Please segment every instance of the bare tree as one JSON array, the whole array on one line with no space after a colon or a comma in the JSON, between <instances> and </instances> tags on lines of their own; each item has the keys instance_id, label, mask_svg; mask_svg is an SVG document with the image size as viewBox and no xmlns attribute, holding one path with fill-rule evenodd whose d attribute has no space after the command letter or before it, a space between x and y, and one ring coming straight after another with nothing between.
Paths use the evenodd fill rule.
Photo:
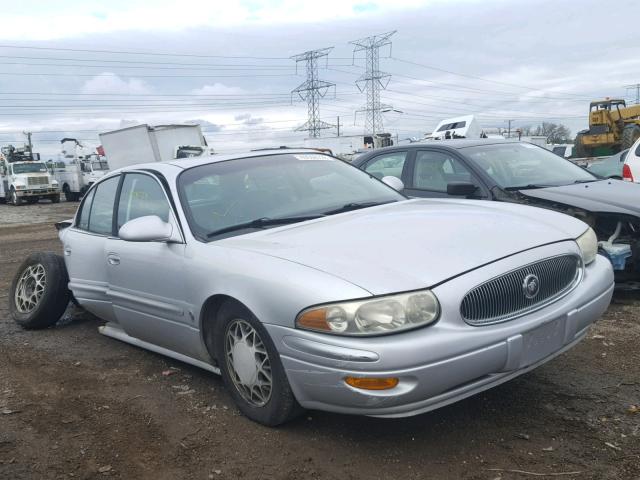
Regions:
<instances>
[{"instance_id":1,"label":"bare tree","mask_svg":"<svg viewBox=\"0 0 640 480\"><path fill-rule=\"evenodd\" d=\"M548 143L572 143L571 130L564 125L550 122L543 122L541 125L537 126L534 132L535 135L546 136Z\"/></svg>"}]
</instances>

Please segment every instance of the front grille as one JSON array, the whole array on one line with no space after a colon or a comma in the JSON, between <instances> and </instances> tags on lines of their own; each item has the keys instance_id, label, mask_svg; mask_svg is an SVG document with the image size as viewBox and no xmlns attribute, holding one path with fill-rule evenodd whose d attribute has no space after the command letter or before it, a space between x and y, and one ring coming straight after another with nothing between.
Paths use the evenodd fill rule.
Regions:
<instances>
[{"instance_id":1,"label":"front grille","mask_svg":"<svg viewBox=\"0 0 640 480\"><path fill-rule=\"evenodd\" d=\"M470 325L479 326L507 321L542 307L558 299L572 290L581 278L582 264L580 257L573 255L563 255L553 257L524 266L492 279L470 290L463 299L461 306L461 313L464 320ZM532 291L525 293L525 279L530 285L533 280L532 275L537 277L538 289L536 295L530 298Z\"/></svg>"},{"instance_id":2,"label":"front grille","mask_svg":"<svg viewBox=\"0 0 640 480\"><path fill-rule=\"evenodd\" d=\"M29 186L38 185L46 185L50 182L48 182L48 177L44 176L37 176L31 177L27 177L27 183Z\"/></svg>"}]
</instances>

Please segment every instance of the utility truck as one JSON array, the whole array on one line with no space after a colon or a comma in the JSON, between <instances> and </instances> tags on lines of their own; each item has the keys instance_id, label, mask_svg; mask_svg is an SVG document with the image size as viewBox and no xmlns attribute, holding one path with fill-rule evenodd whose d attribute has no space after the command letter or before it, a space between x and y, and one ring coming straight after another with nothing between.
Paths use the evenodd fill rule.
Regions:
<instances>
[{"instance_id":1,"label":"utility truck","mask_svg":"<svg viewBox=\"0 0 640 480\"><path fill-rule=\"evenodd\" d=\"M71 138L63 138L61 141L62 148L57 161L52 161L48 162L48 166L58 183L67 201L77 201L87 191L89 187L107 173L109 169L106 159L102 156L85 148L77 139Z\"/></svg>"},{"instance_id":2,"label":"utility truck","mask_svg":"<svg viewBox=\"0 0 640 480\"><path fill-rule=\"evenodd\" d=\"M48 199L57 204L60 200L60 189L58 183L49 172L45 163L39 161L39 154L34 154L30 146L20 147L9 145L0 149L0 201L17 206L25 203L35 203L41 199Z\"/></svg>"},{"instance_id":3,"label":"utility truck","mask_svg":"<svg viewBox=\"0 0 640 480\"><path fill-rule=\"evenodd\" d=\"M116 169L139 163L169 161L174 159L213 154L213 150L208 146L199 125L186 125L182 124L151 126L144 124L98 134L99 135L110 169Z\"/></svg>"}]
</instances>

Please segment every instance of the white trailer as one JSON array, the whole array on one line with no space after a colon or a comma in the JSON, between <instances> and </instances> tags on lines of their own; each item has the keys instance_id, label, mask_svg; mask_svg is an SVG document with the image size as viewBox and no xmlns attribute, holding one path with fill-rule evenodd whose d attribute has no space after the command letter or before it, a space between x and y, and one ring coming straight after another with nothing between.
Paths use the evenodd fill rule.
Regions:
<instances>
[{"instance_id":1,"label":"white trailer","mask_svg":"<svg viewBox=\"0 0 640 480\"><path fill-rule=\"evenodd\" d=\"M199 125L169 125L151 126L143 124L103 133L99 135L110 168L116 169L134 164L152 162L167 161L186 156L200 156L196 154L211 154L212 150L208 148Z\"/></svg>"},{"instance_id":2,"label":"white trailer","mask_svg":"<svg viewBox=\"0 0 640 480\"><path fill-rule=\"evenodd\" d=\"M309 138L304 139L304 148L323 149L328 149L335 155L339 157L348 159L352 155L365 150L385 147L393 145L393 141L389 133L372 135L350 135L331 137Z\"/></svg>"}]
</instances>

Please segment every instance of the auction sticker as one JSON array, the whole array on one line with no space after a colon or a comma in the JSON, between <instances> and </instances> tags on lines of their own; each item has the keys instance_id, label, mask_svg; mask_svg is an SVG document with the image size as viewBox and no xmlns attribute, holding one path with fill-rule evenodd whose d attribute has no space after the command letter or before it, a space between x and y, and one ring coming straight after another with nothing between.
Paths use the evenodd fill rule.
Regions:
<instances>
[{"instance_id":1,"label":"auction sticker","mask_svg":"<svg viewBox=\"0 0 640 480\"><path fill-rule=\"evenodd\" d=\"M318 160L323 161L327 161L334 160L333 158L326 155L318 154L295 154L297 155L293 155L296 159L306 161L314 161Z\"/></svg>"}]
</instances>

